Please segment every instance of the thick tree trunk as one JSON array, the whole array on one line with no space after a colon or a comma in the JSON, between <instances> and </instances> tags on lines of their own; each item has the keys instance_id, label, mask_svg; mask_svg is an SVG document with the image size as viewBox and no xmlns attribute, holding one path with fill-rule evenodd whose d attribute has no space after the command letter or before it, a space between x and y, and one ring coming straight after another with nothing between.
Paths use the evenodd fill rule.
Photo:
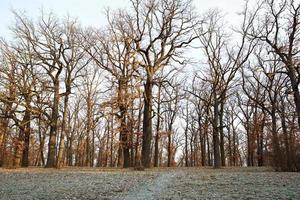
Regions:
<instances>
[{"instance_id":1,"label":"thick tree trunk","mask_svg":"<svg viewBox=\"0 0 300 200\"><path fill-rule=\"evenodd\" d=\"M293 92L294 100L296 108L297 117L298 121L298 128L300 128L300 99L299 86L298 81L296 76L295 67L291 64L287 64L288 71L288 75L290 79ZM288 63L292 63L291 61Z\"/></svg>"},{"instance_id":2,"label":"thick tree trunk","mask_svg":"<svg viewBox=\"0 0 300 200\"><path fill-rule=\"evenodd\" d=\"M22 154L24 143L24 130L20 128L19 133L19 135L16 141L15 142L15 150L14 154L13 167L15 168L19 168L21 166L21 162Z\"/></svg>"},{"instance_id":3,"label":"thick tree trunk","mask_svg":"<svg viewBox=\"0 0 300 200\"><path fill-rule=\"evenodd\" d=\"M265 114L263 114L263 116L261 120L261 121L258 122L258 126L257 141L257 165L259 166L263 166L263 162L264 158L263 153L263 144L264 136L263 138L264 132L263 134L265 123Z\"/></svg>"},{"instance_id":4,"label":"thick tree trunk","mask_svg":"<svg viewBox=\"0 0 300 200\"><path fill-rule=\"evenodd\" d=\"M136 166L140 167L141 163L140 156L139 148L139 144L141 129L140 131L141 125L142 109L142 103L141 103L142 101L140 97L139 102L139 110L138 115L137 130L135 146L135 166Z\"/></svg>"},{"instance_id":5,"label":"thick tree trunk","mask_svg":"<svg viewBox=\"0 0 300 200\"><path fill-rule=\"evenodd\" d=\"M86 140L85 159L85 166L91 166L91 146L90 142L91 138L92 121L92 105L90 93L89 92L87 99L87 115L86 134Z\"/></svg>"},{"instance_id":6,"label":"thick tree trunk","mask_svg":"<svg viewBox=\"0 0 300 200\"><path fill-rule=\"evenodd\" d=\"M121 113L123 112L121 119L121 133L120 131L121 137L121 148L123 155L123 168L127 168L130 167L130 155L129 150L128 137L128 133L126 121L125 114L126 111L122 109Z\"/></svg>"},{"instance_id":7,"label":"thick tree trunk","mask_svg":"<svg viewBox=\"0 0 300 200\"><path fill-rule=\"evenodd\" d=\"M127 168L130 167L130 153L129 149L130 149L129 144L129 140L128 113L128 100L129 99L123 98L128 96L128 86L127 82L123 80L119 80L118 97L118 102L120 114L120 125L119 129L120 131L119 160L119 166L123 165L123 168Z\"/></svg>"},{"instance_id":8,"label":"thick tree trunk","mask_svg":"<svg viewBox=\"0 0 300 200\"><path fill-rule=\"evenodd\" d=\"M142 165L147 168L151 168L151 151L152 131L152 88L153 86L152 79L148 76L147 80L144 86L144 110L143 117L144 115L143 122L143 134L142 153Z\"/></svg>"},{"instance_id":9,"label":"thick tree trunk","mask_svg":"<svg viewBox=\"0 0 300 200\"><path fill-rule=\"evenodd\" d=\"M285 159L286 161L285 166L286 164L284 171L293 171L292 163L291 162L291 158L290 147L288 133L286 122L286 117L285 110L284 101L285 100L281 99L281 105L282 103L280 115L282 128L283 133L284 137L285 155Z\"/></svg>"},{"instance_id":10,"label":"thick tree trunk","mask_svg":"<svg viewBox=\"0 0 300 200\"><path fill-rule=\"evenodd\" d=\"M4 164L5 151L6 143L7 131L8 125L8 121L9 120L5 119L0 118L0 166L1 168Z\"/></svg>"},{"instance_id":11,"label":"thick tree trunk","mask_svg":"<svg viewBox=\"0 0 300 200\"><path fill-rule=\"evenodd\" d=\"M69 87L65 95L64 102L64 108L62 122L61 133L59 147L59 151L58 153L56 167L59 168L63 167L64 163L64 159L63 155L65 150L65 139L66 135L69 135L65 132L67 132L67 119L69 112L68 104L69 102L69 95L71 92Z\"/></svg>"},{"instance_id":12,"label":"thick tree trunk","mask_svg":"<svg viewBox=\"0 0 300 200\"><path fill-rule=\"evenodd\" d=\"M276 110L275 105L272 105L271 115L272 125L272 145L273 153L273 164L275 168L275 169L280 171L282 167L281 153L280 150L279 141L277 133L277 126L276 121L277 123L276 114Z\"/></svg>"},{"instance_id":13,"label":"thick tree trunk","mask_svg":"<svg viewBox=\"0 0 300 200\"><path fill-rule=\"evenodd\" d=\"M45 167L49 168L51 167L55 167L56 165L56 140L58 128L59 107L60 96L59 91L59 82L57 79L54 83L54 98L52 108L51 120L50 125L50 133L48 146L48 150L47 163Z\"/></svg>"}]
</instances>

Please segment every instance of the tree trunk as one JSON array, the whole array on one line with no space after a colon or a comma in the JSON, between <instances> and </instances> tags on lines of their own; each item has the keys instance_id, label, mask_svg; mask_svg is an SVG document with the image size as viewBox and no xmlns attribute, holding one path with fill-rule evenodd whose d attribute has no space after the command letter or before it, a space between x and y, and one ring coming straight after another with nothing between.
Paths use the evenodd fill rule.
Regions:
<instances>
[{"instance_id":1,"label":"tree trunk","mask_svg":"<svg viewBox=\"0 0 300 200\"><path fill-rule=\"evenodd\" d=\"M236 129L235 131L234 126L232 123L232 131L233 137L232 135L233 140L232 138L233 146L233 159L232 157L233 166L237 166L237 152L236 137L237 139L236 133Z\"/></svg>"},{"instance_id":2,"label":"tree trunk","mask_svg":"<svg viewBox=\"0 0 300 200\"><path fill-rule=\"evenodd\" d=\"M155 143L154 160L154 167L158 167L159 155L159 140L160 134L159 136L160 126L160 110L161 102L160 104L161 90L161 84L160 84L158 89L158 93L157 102L158 102L157 109L157 121L156 128Z\"/></svg>"},{"instance_id":3,"label":"tree trunk","mask_svg":"<svg viewBox=\"0 0 300 200\"><path fill-rule=\"evenodd\" d=\"M8 121L9 120L5 119L0 118L0 166L1 168L4 164L5 151L6 143L7 131L8 125Z\"/></svg>"},{"instance_id":4,"label":"tree trunk","mask_svg":"<svg viewBox=\"0 0 300 200\"><path fill-rule=\"evenodd\" d=\"M111 121L110 126L111 124L110 129L110 133L111 137L110 140L111 138L110 143L110 167L114 167L113 152L114 135L114 129L113 131L114 123L114 119L112 114L111 119ZM112 111L113 113L113 110Z\"/></svg>"},{"instance_id":5,"label":"tree trunk","mask_svg":"<svg viewBox=\"0 0 300 200\"><path fill-rule=\"evenodd\" d=\"M171 138L172 134L171 135L172 131L170 129L167 131L168 137L168 154L167 167L171 167L172 155L171 142L172 142Z\"/></svg>"},{"instance_id":6,"label":"tree trunk","mask_svg":"<svg viewBox=\"0 0 300 200\"><path fill-rule=\"evenodd\" d=\"M57 79L54 83L54 98L52 108L51 120L50 125L50 133L48 146L48 150L47 163L45 167L49 168L51 167L55 167L56 165L56 139L58 127L57 128L59 113L59 102L60 98L59 89L59 82Z\"/></svg>"},{"instance_id":7,"label":"tree trunk","mask_svg":"<svg viewBox=\"0 0 300 200\"><path fill-rule=\"evenodd\" d=\"M69 113L68 102L69 104L69 94L71 93L70 89L67 85L67 89L64 100L64 109L62 121L61 134L59 147L59 151L58 153L56 167L59 168L63 167L64 163L64 159L63 156L65 149L65 138L67 130L67 117Z\"/></svg>"},{"instance_id":8,"label":"tree trunk","mask_svg":"<svg viewBox=\"0 0 300 200\"><path fill-rule=\"evenodd\" d=\"M224 166L225 166L225 152L224 135L223 121L224 109L224 103L225 99L223 99L223 96L220 103L219 120L219 124L220 140L220 145L221 161L221 165Z\"/></svg>"},{"instance_id":9,"label":"tree trunk","mask_svg":"<svg viewBox=\"0 0 300 200\"><path fill-rule=\"evenodd\" d=\"M281 155L279 143L277 132L276 115L276 110L275 105L272 104L271 116L272 124L272 140L273 158L273 164L276 170L281 170Z\"/></svg>"},{"instance_id":10,"label":"tree trunk","mask_svg":"<svg viewBox=\"0 0 300 200\"><path fill-rule=\"evenodd\" d=\"M298 121L298 128L300 128L300 96L298 84L298 81L296 77L295 67L291 64L287 64L288 71L288 75L290 79L293 92L294 100L296 108L297 117ZM289 63L292 63L292 61L289 61Z\"/></svg>"},{"instance_id":11,"label":"tree trunk","mask_svg":"<svg viewBox=\"0 0 300 200\"><path fill-rule=\"evenodd\" d=\"M186 125L184 133L185 135L185 166L188 167L189 165L189 159L188 144L188 134L189 118L188 105L185 106L187 106L186 121Z\"/></svg>"},{"instance_id":12,"label":"tree trunk","mask_svg":"<svg viewBox=\"0 0 300 200\"><path fill-rule=\"evenodd\" d=\"M144 110L143 117L144 115L143 122L143 134L142 153L142 165L147 168L151 168L151 150L152 130L152 90L153 84L149 74L145 85L144 86Z\"/></svg>"},{"instance_id":13,"label":"tree trunk","mask_svg":"<svg viewBox=\"0 0 300 200\"><path fill-rule=\"evenodd\" d=\"M92 105L90 93L89 92L87 99L87 116L86 133L86 139L85 160L85 166L91 166L91 149L90 138L92 126Z\"/></svg>"},{"instance_id":14,"label":"tree trunk","mask_svg":"<svg viewBox=\"0 0 300 200\"><path fill-rule=\"evenodd\" d=\"M206 164L206 157L205 142L205 130L206 124L204 124L204 129L202 128L201 117L202 116L198 116L198 122L199 130L199 134L201 153L201 166L205 166Z\"/></svg>"},{"instance_id":15,"label":"tree trunk","mask_svg":"<svg viewBox=\"0 0 300 200\"><path fill-rule=\"evenodd\" d=\"M139 100L139 110L138 114L137 131L136 137L135 148L135 166L137 166L141 165L140 155L139 150L139 141L140 137L139 137L141 130L140 131L141 125L142 110L141 97Z\"/></svg>"},{"instance_id":16,"label":"tree trunk","mask_svg":"<svg viewBox=\"0 0 300 200\"><path fill-rule=\"evenodd\" d=\"M218 109L219 105L218 101L216 97L216 94L214 94L214 111L213 128L213 146L214 164L214 168L220 168L221 166L220 149L219 133L218 126L218 122L219 122L218 118L219 114L219 110Z\"/></svg>"},{"instance_id":17,"label":"tree trunk","mask_svg":"<svg viewBox=\"0 0 300 200\"><path fill-rule=\"evenodd\" d=\"M29 148L30 138L31 128L30 124L31 120L31 115L30 111L26 109L25 112L24 118L23 119L22 126L24 126L23 131L24 129L24 142L22 158L22 167L28 167L29 165Z\"/></svg>"},{"instance_id":18,"label":"tree trunk","mask_svg":"<svg viewBox=\"0 0 300 200\"><path fill-rule=\"evenodd\" d=\"M19 168L21 165L21 160L23 148L24 142L24 130L22 126L19 131L19 135L16 141L15 142L15 150L14 154L13 167L15 168Z\"/></svg>"}]
</instances>

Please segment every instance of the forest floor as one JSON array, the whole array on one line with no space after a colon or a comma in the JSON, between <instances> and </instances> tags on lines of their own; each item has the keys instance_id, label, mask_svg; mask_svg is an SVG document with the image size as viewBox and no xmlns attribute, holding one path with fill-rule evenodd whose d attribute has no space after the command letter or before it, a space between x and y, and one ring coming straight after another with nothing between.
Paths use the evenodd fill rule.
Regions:
<instances>
[{"instance_id":1,"label":"forest floor","mask_svg":"<svg viewBox=\"0 0 300 200\"><path fill-rule=\"evenodd\" d=\"M300 199L300 173L273 172L270 168L225 168L216 170L209 168L168 168L151 169L144 171L138 171L118 169L78 168L65 168L60 170L39 168L30 168L26 169L0 169L0 199L18 199L22 200L29 199L126 199L216 199Z\"/></svg>"}]
</instances>

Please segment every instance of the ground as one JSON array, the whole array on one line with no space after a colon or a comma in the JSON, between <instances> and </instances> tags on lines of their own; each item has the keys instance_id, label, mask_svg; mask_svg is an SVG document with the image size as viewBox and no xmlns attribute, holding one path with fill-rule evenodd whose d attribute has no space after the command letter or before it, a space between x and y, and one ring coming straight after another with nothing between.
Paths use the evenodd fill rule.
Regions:
<instances>
[{"instance_id":1,"label":"ground","mask_svg":"<svg viewBox=\"0 0 300 200\"><path fill-rule=\"evenodd\" d=\"M26 169L0 169L0 199L18 199L22 200L29 199L114 199L185 199L300 199L300 173L273 172L270 168L225 168L216 170L209 168L166 168L152 169L144 171L139 171L115 169L67 168L59 170L54 169L34 168Z\"/></svg>"}]
</instances>

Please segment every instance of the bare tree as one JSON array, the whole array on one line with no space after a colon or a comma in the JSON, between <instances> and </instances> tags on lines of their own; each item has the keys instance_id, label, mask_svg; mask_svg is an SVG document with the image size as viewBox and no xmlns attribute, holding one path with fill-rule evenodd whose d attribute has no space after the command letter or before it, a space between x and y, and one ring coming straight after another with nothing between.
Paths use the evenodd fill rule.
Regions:
<instances>
[{"instance_id":1,"label":"bare tree","mask_svg":"<svg viewBox=\"0 0 300 200\"><path fill-rule=\"evenodd\" d=\"M133 39L138 56L138 63L144 70L146 77L144 88L144 102L143 127L142 164L146 167L151 167L151 154L152 128L152 118L153 81L158 71L173 62L185 62L182 58L182 50L184 49L196 38L193 34L193 29L197 26L198 22L196 18L190 1L179 1L169 0L157 1L131 0L134 13L130 19L133 19L130 25L134 30L135 35Z\"/></svg>"}]
</instances>

